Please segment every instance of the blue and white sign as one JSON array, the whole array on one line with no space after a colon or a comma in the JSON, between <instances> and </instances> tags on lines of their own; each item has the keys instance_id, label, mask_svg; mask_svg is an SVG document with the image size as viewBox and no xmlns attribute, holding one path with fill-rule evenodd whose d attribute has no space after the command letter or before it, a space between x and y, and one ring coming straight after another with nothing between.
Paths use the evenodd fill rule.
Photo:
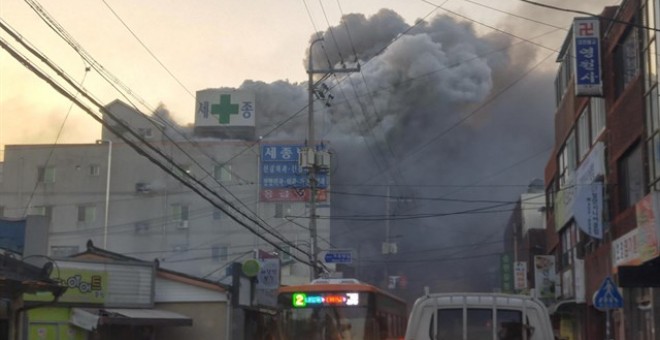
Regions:
<instances>
[{"instance_id":1,"label":"blue and white sign","mask_svg":"<svg viewBox=\"0 0 660 340\"><path fill-rule=\"evenodd\" d=\"M339 263L348 264L352 263L352 250L328 250L324 257L324 263Z\"/></svg>"},{"instance_id":2,"label":"blue and white sign","mask_svg":"<svg viewBox=\"0 0 660 340\"><path fill-rule=\"evenodd\" d=\"M593 297L593 304L595 308L604 311L623 308L623 298L618 289L614 283L611 277L606 277L601 286L596 292Z\"/></svg>"},{"instance_id":3,"label":"blue and white sign","mask_svg":"<svg viewBox=\"0 0 660 340\"><path fill-rule=\"evenodd\" d=\"M602 86L601 60L600 43L600 36L599 19L596 17L582 17L574 19L573 31L574 41L573 39L575 66L576 96L603 96Z\"/></svg>"},{"instance_id":4,"label":"blue and white sign","mask_svg":"<svg viewBox=\"0 0 660 340\"><path fill-rule=\"evenodd\" d=\"M309 183L308 172L300 168L298 163L299 155L299 151L304 145L294 145L279 144L275 145L262 145L261 150L261 189L292 189L309 188ZM316 177L317 181L317 188L322 189L326 188L328 183L328 176L324 173L317 173Z\"/></svg>"}]
</instances>

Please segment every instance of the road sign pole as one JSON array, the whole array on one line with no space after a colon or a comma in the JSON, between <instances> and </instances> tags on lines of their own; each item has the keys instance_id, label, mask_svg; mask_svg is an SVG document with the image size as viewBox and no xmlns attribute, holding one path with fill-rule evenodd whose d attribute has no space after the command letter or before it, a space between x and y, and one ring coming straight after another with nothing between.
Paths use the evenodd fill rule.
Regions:
<instances>
[{"instance_id":1,"label":"road sign pole","mask_svg":"<svg viewBox=\"0 0 660 340\"><path fill-rule=\"evenodd\" d=\"M606 340L611 340L611 336L610 331L611 327L610 322L610 309L607 309L606 312Z\"/></svg>"}]
</instances>

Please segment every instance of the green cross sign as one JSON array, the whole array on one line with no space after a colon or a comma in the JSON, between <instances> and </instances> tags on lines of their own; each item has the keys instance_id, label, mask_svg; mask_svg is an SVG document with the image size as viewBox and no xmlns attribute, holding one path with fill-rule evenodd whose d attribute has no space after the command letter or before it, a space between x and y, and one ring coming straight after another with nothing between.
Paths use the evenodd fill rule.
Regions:
<instances>
[{"instance_id":1,"label":"green cross sign","mask_svg":"<svg viewBox=\"0 0 660 340\"><path fill-rule=\"evenodd\" d=\"M221 94L220 97L220 104L211 104L211 114L218 116L218 120L220 124L230 124L230 116L233 114L238 114L239 110L239 104L231 104L230 97L231 99L231 95L227 94Z\"/></svg>"}]
</instances>

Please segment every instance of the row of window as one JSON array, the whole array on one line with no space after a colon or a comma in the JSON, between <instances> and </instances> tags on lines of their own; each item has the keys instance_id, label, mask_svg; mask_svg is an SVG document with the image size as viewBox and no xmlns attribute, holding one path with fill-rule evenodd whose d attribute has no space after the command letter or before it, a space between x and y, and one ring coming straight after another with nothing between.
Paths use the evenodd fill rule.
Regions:
<instances>
[{"instance_id":1,"label":"row of window","mask_svg":"<svg viewBox=\"0 0 660 340\"><path fill-rule=\"evenodd\" d=\"M54 183L56 179L56 166L53 165L49 166L41 166L37 168L37 182L42 183ZM232 180L232 176L231 165L216 165L213 169L213 175L215 179L221 182L228 182ZM100 165L96 164L90 164L87 169L87 174L90 176L99 176L100 172ZM181 167L186 173L191 174L192 165L182 165Z\"/></svg>"},{"instance_id":2,"label":"row of window","mask_svg":"<svg viewBox=\"0 0 660 340\"><path fill-rule=\"evenodd\" d=\"M603 98L593 97L585 107L578 118L578 123L575 129L571 130L568 137L558 153L558 168L559 188L562 189L566 187L573 174L577 167L578 162L585 158L592 145L596 143L599 137L605 128L606 111L605 106L605 102Z\"/></svg>"}]
</instances>

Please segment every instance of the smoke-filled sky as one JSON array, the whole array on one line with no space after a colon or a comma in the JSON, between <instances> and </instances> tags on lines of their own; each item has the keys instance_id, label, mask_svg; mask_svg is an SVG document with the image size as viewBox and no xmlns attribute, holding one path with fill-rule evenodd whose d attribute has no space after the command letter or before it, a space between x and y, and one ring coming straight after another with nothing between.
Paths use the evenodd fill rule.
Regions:
<instances>
[{"instance_id":1,"label":"smoke-filled sky","mask_svg":"<svg viewBox=\"0 0 660 340\"><path fill-rule=\"evenodd\" d=\"M501 249L502 229L512 206L499 203L517 199L532 179L541 178L553 141L554 83L556 51L560 48L574 14L536 7L516 0L496 1L476 0L246 1L92 1L42 1L41 6L99 63L153 108L161 105L180 126L193 122L194 91L215 87L234 87L255 91L258 105L258 133L268 139L304 139L307 132L306 106L308 49L311 41L323 36L323 43L316 44L312 54L315 69L360 66L361 72L338 73L323 80L333 98L328 107L316 102L317 138L329 141L334 153L333 246L359 249L361 260L391 274L407 275L415 295L425 285L441 289L490 289L486 282L495 280L493 254ZM0 55L0 150L7 144L92 142L100 137L101 127L2 51ZM123 98L95 73L84 71L89 65L44 24L26 2L15 0L0 1L0 18L104 103ZM616 5L619 1L587 1L547 0L543 3L599 13L605 5ZM384 270L380 249L387 230L400 249ZM390 189L389 213L397 218L388 222L382 219ZM500 213L461 212L489 207ZM382 279L378 273L364 273L376 282ZM303 110L299 115L276 128L280 122ZM0 37L18 45L2 31ZM461 247L479 242L482 247ZM465 258L460 261L446 261L451 257ZM465 271L466 266L483 271Z\"/></svg>"}]
</instances>

